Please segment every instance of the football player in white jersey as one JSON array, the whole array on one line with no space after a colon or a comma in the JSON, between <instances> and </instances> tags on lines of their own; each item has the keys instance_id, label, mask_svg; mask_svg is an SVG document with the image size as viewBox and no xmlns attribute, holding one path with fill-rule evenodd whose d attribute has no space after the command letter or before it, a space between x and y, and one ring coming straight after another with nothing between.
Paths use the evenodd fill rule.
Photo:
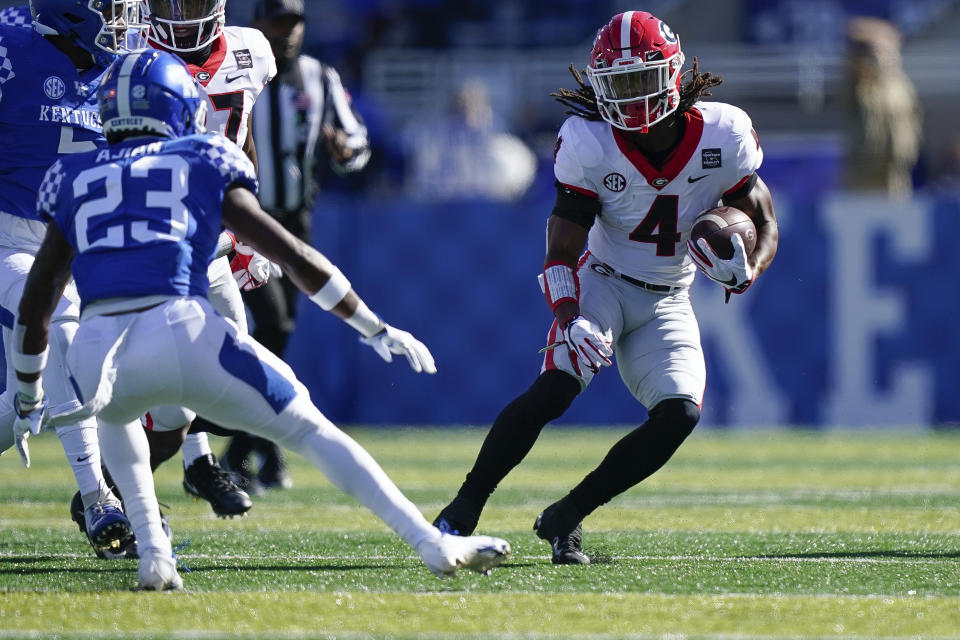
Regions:
<instances>
[{"instance_id":1,"label":"football player in white jersey","mask_svg":"<svg viewBox=\"0 0 960 640\"><path fill-rule=\"evenodd\" d=\"M208 101L206 131L219 133L241 146L256 168L257 158L250 125L253 106L266 83L276 75L277 70L269 41L256 29L224 25L225 0L141 0L141 12L147 25L147 41L155 48L173 52L185 62L192 75L205 92ZM252 507L249 497L220 466L211 449L204 429L218 430L217 426L198 420L184 440L182 433L188 416L180 407L160 407L149 412L144 419L151 445L151 463L154 468L173 455L183 442L184 489L189 493L210 503L215 513L221 516L241 515ZM220 313L236 322L243 332L247 331L246 315L237 282L243 282L245 288L253 288L264 283L270 272L258 254L253 256L254 267L247 264L252 254L241 248L232 264L224 255L210 265L210 301ZM258 264L262 267L258 278L254 275Z\"/></svg>"},{"instance_id":2,"label":"football player in white jersey","mask_svg":"<svg viewBox=\"0 0 960 640\"><path fill-rule=\"evenodd\" d=\"M587 71L588 86L574 70L580 88L553 95L574 110L560 130L555 149L556 202L547 226L547 249L541 283L554 316L541 373L533 385L500 413L484 442L474 466L456 496L433 522L440 530L467 535L474 530L486 500L509 471L525 457L545 424L561 415L601 369L616 360L620 375L631 394L648 410L648 420L617 443L602 461L569 494L543 511L535 522L536 535L552 543L554 564L587 564L581 545L581 521L585 516L661 468L698 423L706 375L698 325L687 292L697 270L687 243L695 217L721 202L745 211L756 224L758 239L754 250L747 256L740 236L734 236L735 254L730 260L698 253L701 269L730 293L741 293L770 266L778 244L777 224L769 191L757 175L763 154L747 114L728 104L699 101L721 78L699 73L696 59L685 83L681 82L684 58L678 38L667 25L647 12L630 11L615 15L598 33Z\"/></svg>"}]
</instances>

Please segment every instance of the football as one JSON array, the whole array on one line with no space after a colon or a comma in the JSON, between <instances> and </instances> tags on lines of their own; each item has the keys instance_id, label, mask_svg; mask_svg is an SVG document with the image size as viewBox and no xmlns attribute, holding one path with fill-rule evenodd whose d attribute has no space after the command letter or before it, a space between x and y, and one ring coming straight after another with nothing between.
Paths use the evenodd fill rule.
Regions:
<instances>
[{"instance_id":1,"label":"football","mask_svg":"<svg viewBox=\"0 0 960 640\"><path fill-rule=\"evenodd\" d=\"M740 234L747 254L751 253L756 246L757 234L755 226L748 214L736 208L726 206L722 206L702 212L696 219L690 233L691 242L696 246L698 238L704 238L709 245L719 257L726 260L733 257L733 245L731 239L734 234Z\"/></svg>"}]
</instances>

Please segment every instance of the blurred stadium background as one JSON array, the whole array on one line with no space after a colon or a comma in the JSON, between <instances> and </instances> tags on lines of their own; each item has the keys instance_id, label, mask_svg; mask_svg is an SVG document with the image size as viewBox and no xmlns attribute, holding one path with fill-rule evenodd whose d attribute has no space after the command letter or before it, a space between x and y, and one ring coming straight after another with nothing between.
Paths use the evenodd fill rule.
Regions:
<instances>
[{"instance_id":1,"label":"blurred stadium background","mask_svg":"<svg viewBox=\"0 0 960 640\"><path fill-rule=\"evenodd\" d=\"M960 236L960 64L960 0L653 0L642 5L600 0L308 0L305 51L338 68L369 128L375 153L367 171L348 179L326 174L314 214L314 244L340 264L367 301L391 323L415 332L438 357L438 376L415 376L402 364L387 366L354 339L352 331L311 305L304 305L286 356L321 407L334 421L352 424L488 424L502 406L535 379L550 317L534 278L542 265L544 225L553 203L551 151L565 109L548 97L549 92L573 84L567 66L585 67L594 32L613 14L628 9L649 10L678 32L688 61L725 77L712 98L741 106L752 116L766 155L760 174L772 188L781 226L780 252L771 269L748 294L724 306L720 289L700 281L693 291L707 355L708 379L703 424L721 427L786 425L814 428L881 425L950 427L960 423L960 334L956 326L960 264L954 248ZM910 159L912 143L920 146L906 168L909 186L851 185L851 159L865 151L853 109L853 55L869 47L853 25L874 34L881 76L900 75L895 35L887 23L902 35L902 69L917 98L923 119L896 116L865 125ZM601 375L561 421L568 424L637 423L645 417L612 370ZM250 23L253 0L228 0L228 25ZM859 16L881 19L884 23L850 21Z\"/></svg>"}]
</instances>

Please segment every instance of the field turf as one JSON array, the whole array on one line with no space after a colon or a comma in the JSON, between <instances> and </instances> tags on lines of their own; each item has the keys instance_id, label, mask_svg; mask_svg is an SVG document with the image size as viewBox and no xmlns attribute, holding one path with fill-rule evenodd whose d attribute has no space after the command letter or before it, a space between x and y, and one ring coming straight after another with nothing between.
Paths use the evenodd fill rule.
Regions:
<instances>
[{"instance_id":1,"label":"field turf","mask_svg":"<svg viewBox=\"0 0 960 640\"><path fill-rule=\"evenodd\" d=\"M12 450L0 458L0 638L149 638L156 637L207 638L461 638L960 638L960 432L887 432L696 431L664 470L592 515L584 522L584 547L595 563L585 567L551 566L548 546L530 531L537 512L560 496L598 462L625 429L547 429L528 458L495 493L480 523L480 531L509 539L514 554L488 577L468 572L440 582L377 519L333 488L299 456L290 455L295 488L258 497L248 518L218 521L207 505L188 498L180 488L179 456L157 474L159 496L174 528L186 589L184 593L134 593L135 562L97 560L66 513L74 483L54 435L31 439L35 465L26 471ZM388 430L351 431L431 520L454 493L482 441L483 430Z\"/></svg>"}]
</instances>

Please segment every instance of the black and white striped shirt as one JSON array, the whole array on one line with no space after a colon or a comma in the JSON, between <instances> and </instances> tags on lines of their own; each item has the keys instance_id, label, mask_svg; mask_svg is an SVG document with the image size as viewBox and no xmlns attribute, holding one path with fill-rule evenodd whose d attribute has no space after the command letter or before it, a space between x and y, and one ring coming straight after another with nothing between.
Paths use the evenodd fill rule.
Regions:
<instances>
[{"instance_id":1,"label":"black and white striped shirt","mask_svg":"<svg viewBox=\"0 0 960 640\"><path fill-rule=\"evenodd\" d=\"M260 201L265 210L274 214L298 212L311 206L315 188L316 163L327 156L321 128L326 124L346 132L348 146L357 151L344 165L338 165L331 157L328 161L335 172L344 173L360 170L365 166L370 156L366 127L359 115L353 108L336 70L307 55L299 55L295 63L266 86L253 111L253 134L259 162Z\"/></svg>"}]
</instances>

